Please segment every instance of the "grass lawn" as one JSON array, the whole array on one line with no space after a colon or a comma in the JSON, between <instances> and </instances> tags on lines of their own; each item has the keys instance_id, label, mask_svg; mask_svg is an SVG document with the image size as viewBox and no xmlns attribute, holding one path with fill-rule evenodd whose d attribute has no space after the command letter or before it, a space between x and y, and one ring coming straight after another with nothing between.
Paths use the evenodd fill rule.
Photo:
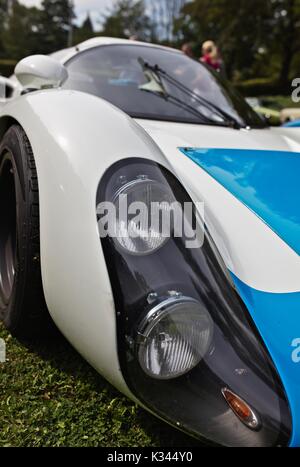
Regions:
<instances>
[{"instance_id":1,"label":"grass lawn","mask_svg":"<svg viewBox=\"0 0 300 467\"><path fill-rule=\"evenodd\" d=\"M7 362L0 365L0 447L39 447L46 446L91 447L95 446L112 447L189 447L196 446L197 442L156 419L124 397L91 368L62 337L49 346L22 344L8 334L0 323L0 337L5 340L7 351Z\"/></svg>"},{"instance_id":2,"label":"grass lawn","mask_svg":"<svg viewBox=\"0 0 300 467\"><path fill-rule=\"evenodd\" d=\"M261 98L270 108L274 108L276 110L280 110L284 108L300 108L300 104L292 101L292 97L290 96L262 96Z\"/></svg>"}]
</instances>

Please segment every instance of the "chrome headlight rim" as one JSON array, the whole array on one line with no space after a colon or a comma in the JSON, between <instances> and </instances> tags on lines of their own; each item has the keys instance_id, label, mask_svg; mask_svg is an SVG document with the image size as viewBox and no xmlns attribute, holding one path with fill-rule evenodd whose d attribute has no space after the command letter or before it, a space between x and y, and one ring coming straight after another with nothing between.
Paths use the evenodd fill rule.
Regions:
<instances>
[{"instance_id":1,"label":"chrome headlight rim","mask_svg":"<svg viewBox=\"0 0 300 467\"><path fill-rule=\"evenodd\" d=\"M136 355L140 365L145 374L151 378L160 381L169 381L177 379L187 374L197 367L205 354L209 351L213 340L213 334L214 324L210 315L206 309L202 307L200 302L192 297L184 296L178 293L175 296L163 299L146 313L138 327L136 342ZM206 318L209 324L209 338L206 343L205 350L191 366L168 376L161 376L150 371L144 363L143 355L144 351L144 346L149 338L150 339L151 334L157 325L169 316L175 315L183 306L190 305L199 308L199 317L202 312L202 317ZM196 313L194 309L192 313Z\"/></svg>"},{"instance_id":2,"label":"chrome headlight rim","mask_svg":"<svg viewBox=\"0 0 300 467\"><path fill-rule=\"evenodd\" d=\"M134 191L143 188L147 189L150 187L155 190L156 188L156 194L161 193L161 201L154 200L149 202L160 203L165 202L164 197L169 198L169 204L171 205L172 200L170 194L163 183L142 174L129 181L127 181L119 187L112 197L112 202L115 206L118 213L118 202L121 196L127 196L134 195ZM158 245L145 248L144 250L134 251L125 246L124 238L128 237L117 236L114 238L114 242L117 248L126 253L131 255L140 257L144 256L148 256L155 253L159 250L164 247L171 237L173 232L170 232L170 236L163 236L161 232L156 232L155 237L148 225L148 236L143 237L143 236L131 239L129 234L129 238L132 242L132 244L137 243L138 238L142 242L146 242L152 239L156 239ZM130 233L129 223L127 223L126 232ZM116 227L119 225L120 220L118 219ZM152 213L152 211L148 209L148 213ZM123 237L123 243L121 240ZM120 230L120 228L116 230Z\"/></svg>"}]
</instances>

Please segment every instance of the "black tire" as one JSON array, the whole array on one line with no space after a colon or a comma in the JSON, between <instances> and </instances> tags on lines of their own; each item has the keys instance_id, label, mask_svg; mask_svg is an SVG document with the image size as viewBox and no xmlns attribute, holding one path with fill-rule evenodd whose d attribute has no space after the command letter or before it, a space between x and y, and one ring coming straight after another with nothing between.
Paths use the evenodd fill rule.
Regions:
<instances>
[{"instance_id":1,"label":"black tire","mask_svg":"<svg viewBox=\"0 0 300 467\"><path fill-rule=\"evenodd\" d=\"M28 139L22 128L14 124L6 133L0 146L0 319L12 334L20 338L34 338L44 336L53 330L54 326L49 316L44 297L41 275L40 258L39 213L39 197L37 173L33 153Z\"/></svg>"}]
</instances>

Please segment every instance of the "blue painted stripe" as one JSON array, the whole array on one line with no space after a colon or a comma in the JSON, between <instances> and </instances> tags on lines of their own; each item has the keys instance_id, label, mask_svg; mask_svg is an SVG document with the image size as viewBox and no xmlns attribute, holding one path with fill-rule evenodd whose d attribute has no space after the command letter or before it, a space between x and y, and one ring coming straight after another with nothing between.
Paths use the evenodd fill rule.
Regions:
<instances>
[{"instance_id":1,"label":"blue painted stripe","mask_svg":"<svg viewBox=\"0 0 300 467\"><path fill-rule=\"evenodd\" d=\"M277 294L261 292L251 288L242 282L233 275L233 280L253 319L271 355L279 373L287 394L292 414L293 424L293 431L290 445L293 447L300 447L300 362L298 363L296 357L300 355L292 344L298 339L300 339L300 292L283 294Z\"/></svg>"},{"instance_id":2,"label":"blue painted stripe","mask_svg":"<svg viewBox=\"0 0 300 467\"><path fill-rule=\"evenodd\" d=\"M277 151L231 149L216 149L180 148L181 152L191 159L203 169L254 212L292 248L300 255L300 153Z\"/></svg>"}]
</instances>

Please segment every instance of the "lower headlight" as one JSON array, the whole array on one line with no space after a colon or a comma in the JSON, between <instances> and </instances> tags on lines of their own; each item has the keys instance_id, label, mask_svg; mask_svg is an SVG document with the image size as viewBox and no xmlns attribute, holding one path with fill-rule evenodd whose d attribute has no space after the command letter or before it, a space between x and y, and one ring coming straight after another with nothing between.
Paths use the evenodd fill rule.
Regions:
<instances>
[{"instance_id":1,"label":"lower headlight","mask_svg":"<svg viewBox=\"0 0 300 467\"><path fill-rule=\"evenodd\" d=\"M185 374L197 366L209 349L212 340L213 332L213 323L208 313L200 303L193 299L185 297L171 298L164 301L151 310L141 324L138 337L138 357L140 365L145 373L155 379L167 380L176 378Z\"/></svg>"}]
</instances>

